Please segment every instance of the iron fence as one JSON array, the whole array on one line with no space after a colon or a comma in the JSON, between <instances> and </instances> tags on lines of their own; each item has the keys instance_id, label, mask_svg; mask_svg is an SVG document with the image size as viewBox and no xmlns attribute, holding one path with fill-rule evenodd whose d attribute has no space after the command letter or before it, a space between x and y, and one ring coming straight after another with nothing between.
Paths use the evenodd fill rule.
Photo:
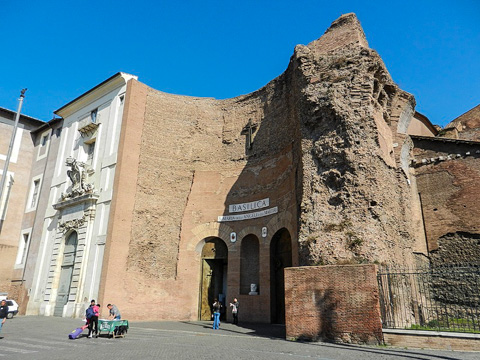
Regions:
<instances>
[{"instance_id":1,"label":"iron fence","mask_svg":"<svg viewBox=\"0 0 480 360\"><path fill-rule=\"evenodd\" d=\"M443 331L467 332L480 333L480 264L467 265L457 264L446 266L440 266L411 269L386 267L380 269L377 276L379 287L379 297L383 327L393 329L409 329Z\"/></svg>"}]
</instances>

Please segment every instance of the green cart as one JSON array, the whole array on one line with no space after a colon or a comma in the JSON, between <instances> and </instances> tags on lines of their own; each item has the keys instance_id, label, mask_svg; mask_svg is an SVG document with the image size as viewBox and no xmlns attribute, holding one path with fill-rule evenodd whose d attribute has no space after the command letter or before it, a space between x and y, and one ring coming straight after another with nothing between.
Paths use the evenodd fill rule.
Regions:
<instances>
[{"instance_id":1,"label":"green cart","mask_svg":"<svg viewBox=\"0 0 480 360\"><path fill-rule=\"evenodd\" d=\"M121 334L116 334L115 329L120 326L125 326L128 330L129 326L128 320L111 320L99 319L98 321L99 333L100 336L102 332L107 332L109 336L112 336L113 338L120 337L125 337L125 333Z\"/></svg>"}]
</instances>

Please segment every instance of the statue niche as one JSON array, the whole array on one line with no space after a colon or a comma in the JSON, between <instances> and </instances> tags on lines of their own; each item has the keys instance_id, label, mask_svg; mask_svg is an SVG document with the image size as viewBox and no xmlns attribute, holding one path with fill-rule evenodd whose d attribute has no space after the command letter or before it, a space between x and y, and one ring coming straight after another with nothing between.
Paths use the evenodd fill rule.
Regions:
<instances>
[{"instance_id":1,"label":"statue niche","mask_svg":"<svg viewBox=\"0 0 480 360\"><path fill-rule=\"evenodd\" d=\"M83 162L79 162L75 159L71 157L67 157L65 165L71 168L67 172L67 174L70 179L72 183L71 191L66 193L61 193L61 201L69 200L88 193L92 193L94 188L93 184L87 183L87 179L86 170L87 165Z\"/></svg>"}]
</instances>

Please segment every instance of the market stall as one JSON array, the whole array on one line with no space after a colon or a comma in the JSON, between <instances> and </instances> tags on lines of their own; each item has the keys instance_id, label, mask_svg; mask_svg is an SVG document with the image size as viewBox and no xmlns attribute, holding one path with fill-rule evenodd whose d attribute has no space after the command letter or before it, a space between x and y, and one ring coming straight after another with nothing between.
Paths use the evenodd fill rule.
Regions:
<instances>
[{"instance_id":1,"label":"market stall","mask_svg":"<svg viewBox=\"0 0 480 360\"><path fill-rule=\"evenodd\" d=\"M129 326L128 320L115 320L99 319L98 321L99 333L100 336L103 332L107 332L109 336L112 336L113 338L120 337L125 337L128 330Z\"/></svg>"}]
</instances>

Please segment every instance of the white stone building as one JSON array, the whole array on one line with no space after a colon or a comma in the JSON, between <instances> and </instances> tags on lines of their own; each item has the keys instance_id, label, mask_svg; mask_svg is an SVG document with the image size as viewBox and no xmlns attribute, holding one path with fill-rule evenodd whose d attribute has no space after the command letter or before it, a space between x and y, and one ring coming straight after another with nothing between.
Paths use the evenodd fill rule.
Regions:
<instances>
[{"instance_id":1,"label":"white stone building","mask_svg":"<svg viewBox=\"0 0 480 360\"><path fill-rule=\"evenodd\" d=\"M37 242L36 250L30 254L35 265L25 276L25 284L29 297L26 315L37 315L77 317L82 316L88 300L97 298L105 244L121 126L127 81L137 77L123 73L118 73L54 112L64 119L48 196L48 204L45 209L36 209L44 212L43 224L35 224L43 227L40 238L31 240Z\"/></svg>"}]
</instances>

